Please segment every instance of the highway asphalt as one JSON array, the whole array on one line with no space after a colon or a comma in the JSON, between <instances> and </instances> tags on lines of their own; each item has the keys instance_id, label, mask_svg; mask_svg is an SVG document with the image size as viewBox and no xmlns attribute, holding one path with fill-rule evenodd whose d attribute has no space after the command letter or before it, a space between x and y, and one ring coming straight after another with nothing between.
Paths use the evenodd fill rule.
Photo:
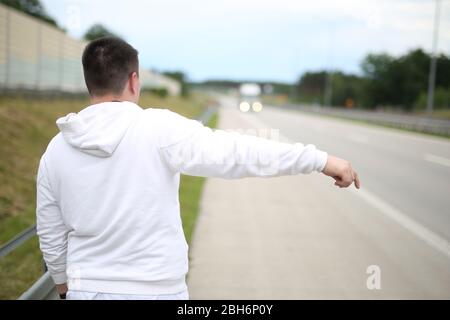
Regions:
<instances>
[{"instance_id":1,"label":"highway asphalt","mask_svg":"<svg viewBox=\"0 0 450 320\"><path fill-rule=\"evenodd\" d=\"M261 113L243 113L237 110L235 101L231 98L222 98L219 127L227 129L278 129L281 141L311 143L329 153L349 160L361 176L362 190L336 188L331 179L318 173L306 175L265 179L251 178L233 181L218 179L208 179L203 196L200 215L191 247L191 267L188 279L191 298L274 299L348 299L450 298L450 140L418 134L266 106Z\"/></svg>"}]
</instances>

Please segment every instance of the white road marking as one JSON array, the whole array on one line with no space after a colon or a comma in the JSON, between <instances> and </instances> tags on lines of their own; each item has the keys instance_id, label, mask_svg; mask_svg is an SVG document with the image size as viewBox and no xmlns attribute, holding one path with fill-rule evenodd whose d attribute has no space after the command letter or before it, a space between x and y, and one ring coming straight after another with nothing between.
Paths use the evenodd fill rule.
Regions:
<instances>
[{"instance_id":1,"label":"white road marking","mask_svg":"<svg viewBox=\"0 0 450 320\"><path fill-rule=\"evenodd\" d=\"M422 225L411 218L385 201L369 191L365 189L361 189L357 190L351 187L351 190L370 204L376 208L387 217L393 220L422 240L432 247L450 258L450 242Z\"/></svg>"},{"instance_id":2,"label":"white road marking","mask_svg":"<svg viewBox=\"0 0 450 320\"><path fill-rule=\"evenodd\" d=\"M450 167L450 159L449 159L428 153L424 155L424 160L434 163L449 167Z\"/></svg>"},{"instance_id":3,"label":"white road marking","mask_svg":"<svg viewBox=\"0 0 450 320\"><path fill-rule=\"evenodd\" d=\"M450 242L445 239L414 220L382 199L366 189L355 189L353 185L349 189L368 203L378 209L380 213L391 219L435 249L450 258ZM261 129L262 128L268 128L264 123L255 117L246 117L245 120L255 128ZM280 140L287 142L291 142L291 140L280 133ZM446 160L445 164L450 166L450 160L440 157L434 156L440 159L442 165L442 159Z\"/></svg>"}]
</instances>

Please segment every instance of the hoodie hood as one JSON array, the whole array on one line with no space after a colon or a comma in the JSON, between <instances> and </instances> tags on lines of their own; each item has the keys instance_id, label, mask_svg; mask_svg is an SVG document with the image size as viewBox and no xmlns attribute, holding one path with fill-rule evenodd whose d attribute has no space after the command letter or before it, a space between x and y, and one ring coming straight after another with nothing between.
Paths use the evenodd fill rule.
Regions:
<instances>
[{"instance_id":1,"label":"hoodie hood","mask_svg":"<svg viewBox=\"0 0 450 320\"><path fill-rule=\"evenodd\" d=\"M73 147L78 149L82 152L99 157L110 157L116 149L125 135L128 129L136 120L143 109L131 102L107 102L89 106L78 113L71 113L64 117L58 119L56 123L66 142Z\"/></svg>"}]
</instances>

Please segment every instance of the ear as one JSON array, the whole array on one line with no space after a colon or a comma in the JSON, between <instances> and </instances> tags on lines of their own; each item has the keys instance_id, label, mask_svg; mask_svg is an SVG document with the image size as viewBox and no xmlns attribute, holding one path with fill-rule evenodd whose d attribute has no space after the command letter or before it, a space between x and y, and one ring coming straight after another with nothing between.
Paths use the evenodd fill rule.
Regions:
<instances>
[{"instance_id":1,"label":"ear","mask_svg":"<svg viewBox=\"0 0 450 320\"><path fill-rule=\"evenodd\" d=\"M129 82L129 89L132 94L137 94L139 91L139 78L136 72L134 72L130 75Z\"/></svg>"}]
</instances>

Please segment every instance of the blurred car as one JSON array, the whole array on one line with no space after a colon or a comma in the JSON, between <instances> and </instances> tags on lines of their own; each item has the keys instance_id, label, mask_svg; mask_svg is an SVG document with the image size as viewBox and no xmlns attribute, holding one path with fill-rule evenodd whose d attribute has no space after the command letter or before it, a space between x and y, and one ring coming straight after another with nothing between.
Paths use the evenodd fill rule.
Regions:
<instances>
[{"instance_id":1,"label":"blurred car","mask_svg":"<svg viewBox=\"0 0 450 320\"><path fill-rule=\"evenodd\" d=\"M253 83L245 83L240 85L239 92L239 110L243 112L250 112L248 111L258 112L262 111L263 106L260 100L261 90L260 85Z\"/></svg>"}]
</instances>

